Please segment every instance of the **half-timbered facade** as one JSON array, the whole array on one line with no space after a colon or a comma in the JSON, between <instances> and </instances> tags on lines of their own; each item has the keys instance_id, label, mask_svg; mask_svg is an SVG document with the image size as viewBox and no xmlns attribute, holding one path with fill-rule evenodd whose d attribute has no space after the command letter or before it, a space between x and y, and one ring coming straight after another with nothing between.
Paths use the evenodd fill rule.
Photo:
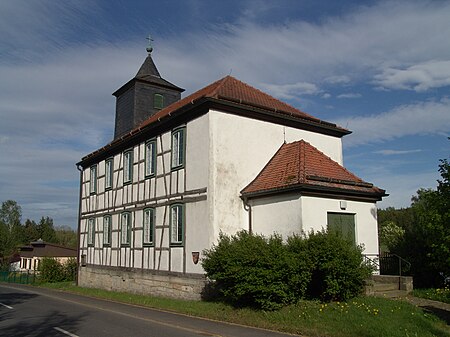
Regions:
<instances>
[{"instance_id":1,"label":"half-timbered facade","mask_svg":"<svg viewBox=\"0 0 450 337\"><path fill-rule=\"evenodd\" d=\"M180 100L182 89L161 78L149 54L137 75L117 91L115 139L104 147L84 157L78 164L80 172L80 214L79 281L81 285L185 298L198 298L203 286L202 251L216 242L220 232L232 234L243 229L265 234L280 233L284 235L335 226L350 232L356 244L365 244L367 253L378 253L376 202L386 195L383 190L363 181L343 168L341 137L351 132L334 124L319 120L230 76L225 77Z\"/></svg>"}]
</instances>

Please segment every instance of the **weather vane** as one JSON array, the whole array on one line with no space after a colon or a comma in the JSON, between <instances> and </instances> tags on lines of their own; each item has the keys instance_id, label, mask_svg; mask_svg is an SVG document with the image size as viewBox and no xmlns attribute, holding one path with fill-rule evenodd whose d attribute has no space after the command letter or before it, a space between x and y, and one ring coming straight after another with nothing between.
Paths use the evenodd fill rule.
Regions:
<instances>
[{"instance_id":1,"label":"weather vane","mask_svg":"<svg viewBox=\"0 0 450 337\"><path fill-rule=\"evenodd\" d=\"M153 40L150 34L149 34L147 38L146 38L148 41L148 45L146 49L149 54L153 51L152 42Z\"/></svg>"}]
</instances>

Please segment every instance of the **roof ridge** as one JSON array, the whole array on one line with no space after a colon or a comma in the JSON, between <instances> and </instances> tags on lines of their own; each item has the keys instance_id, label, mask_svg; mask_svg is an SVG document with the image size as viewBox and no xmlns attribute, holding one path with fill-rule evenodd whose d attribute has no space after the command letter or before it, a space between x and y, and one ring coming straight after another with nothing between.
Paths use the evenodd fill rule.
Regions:
<instances>
[{"instance_id":1,"label":"roof ridge","mask_svg":"<svg viewBox=\"0 0 450 337\"><path fill-rule=\"evenodd\" d=\"M334 164L338 165L341 169L343 169L346 173L355 178L360 182L364 182L364 180L357 176L353 173L348 170L342 165L338 163L338 162L334 160L326 154L315 147L311 144L307 142L305 142L306 144L312 148L312 149L320 154L326 159ZM305 174L306 176L306 173Z\"/></svg>"},{"instance_id":2,"label":"roof ridge","mask_svg":"<svg viewBox=\"0 0 450 337\"><path fill-rule=\"evenodd\" d=\"M299 183L304 183L306 179L306 165L305 163L306 159L305 142L302 138L299 142L298 140L299 144L299 170L298 174L299 176Z\"/></svg>"},{"instance_id":3,"label":"roof ridge","mask_svg":"<svg viewBox=\"0 0 450 337\"><path fill-rule=\"evenodd\" d=\"M208 96L212 97L213 98L217 98L218 93L219 89L232 77L229 75L228 75L224 77L214 83L219 82L217 86L214 89ZM206 93L205 95L207 95Z\"/></svg>"}]
</instances>

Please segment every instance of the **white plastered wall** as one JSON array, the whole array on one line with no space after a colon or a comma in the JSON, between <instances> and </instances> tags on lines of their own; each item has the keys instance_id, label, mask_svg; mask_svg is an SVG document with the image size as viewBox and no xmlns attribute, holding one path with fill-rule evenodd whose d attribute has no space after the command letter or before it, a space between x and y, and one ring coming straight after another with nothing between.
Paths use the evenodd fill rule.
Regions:
<instances>
[{"instance_id":1,"label":"white plastered wall","mask_svg":"<svg viewBox=\"0 0 450 337\"><path fill-rule=\"evenodd\" d=\"M328 199L313 197L302 196L301 201L303 228L306 233L312 230L317 231L327 228L327 212L355 214L355 227L356 243L364 245L364 254L378 254L378 235L377 212L376 204L372 202L349 201L349 200L344 201L346 205L345 209L341 209L341 199Z\"/></svg>"},{"instance_id":2,"label":"white plastered wall","mask_svg":"<svg viewBox=\"0 0 450 337\"><path fill-rule=\"evenodd\" d=\"M303 139L311 144L342 165L342 143L340 138L292 128L222 112L210 110L209 114L210 160L210 167L208 191L210 219L210 223L214 230L214 238L217 238L220 231L230 234L242 229L248 229L248 213L244 210L243 203L240 197L240 191L254 179L285 141L289 143Z\"/></svg>"},{"instance_id":3,"label":"white plastered wall","mask_svg":"<svg viewBox=\"0 0 450 337\"><path fill-rule=\"evenodd\" d=\"M294 234L300 234L302 231L302 220L300 195L296 194L283 194L285 195L270 196L249 200L249 204L251 205L252 219L252 232L258 234L263 234L265 237L276 233L280 235L285 239Z\"/></svg>"},{"instance_id":4,"label":"white plastered wall","mask_svg":"<svg viewBox=\"0 0 450 337\"><path fill-rule=\"evenodd\" d=\"M378 254L378 248L377 211L375 203L313 197L303 196L299 194L282 194L278 195L249 200L252 207L252 224L253 232L266 235L271 235L275 233L280 234L285 238L294 234L299 234L303 231L306 235L312 230L316 232L327 228L327 216L328 212L335 213L353 214L355 217L355 227L356 243L364 246L364 254ZM345 209L341 209L341 200L345 205Z\"/></svg>"}]
</instances>

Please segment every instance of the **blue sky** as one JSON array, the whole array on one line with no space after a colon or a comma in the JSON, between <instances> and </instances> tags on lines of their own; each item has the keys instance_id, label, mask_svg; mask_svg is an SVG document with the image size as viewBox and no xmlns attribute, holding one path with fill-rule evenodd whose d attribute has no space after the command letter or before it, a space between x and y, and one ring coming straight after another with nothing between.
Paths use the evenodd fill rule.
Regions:
<instances>
[{"instance_id":1,"label":"blue sky","mask_svg":"<svg viewBox=\"0 0 450 337\"><path fill-rule=\"evenodd\" d=\"M149 33L154 37L153 59L163 77L184 88L188 94L230 73L235 77L269 93L319 118L336 123L353 131L344 141L344 164L350 171L390 193L378 206L407 207L418 188L436 188L439 159L449 157L450 115L450 1L346 1L284 0L264 1L249 0L231 1L104 1L2 0L0 4L0 201L15 199L23 208L23 218L39 220L41 216L51 216L57 225L77 226L79 175L75 165L82 157L112 140L115 102L112 93L135 75L146 56L146 38Z\"/></svg>"}]
</instances>

